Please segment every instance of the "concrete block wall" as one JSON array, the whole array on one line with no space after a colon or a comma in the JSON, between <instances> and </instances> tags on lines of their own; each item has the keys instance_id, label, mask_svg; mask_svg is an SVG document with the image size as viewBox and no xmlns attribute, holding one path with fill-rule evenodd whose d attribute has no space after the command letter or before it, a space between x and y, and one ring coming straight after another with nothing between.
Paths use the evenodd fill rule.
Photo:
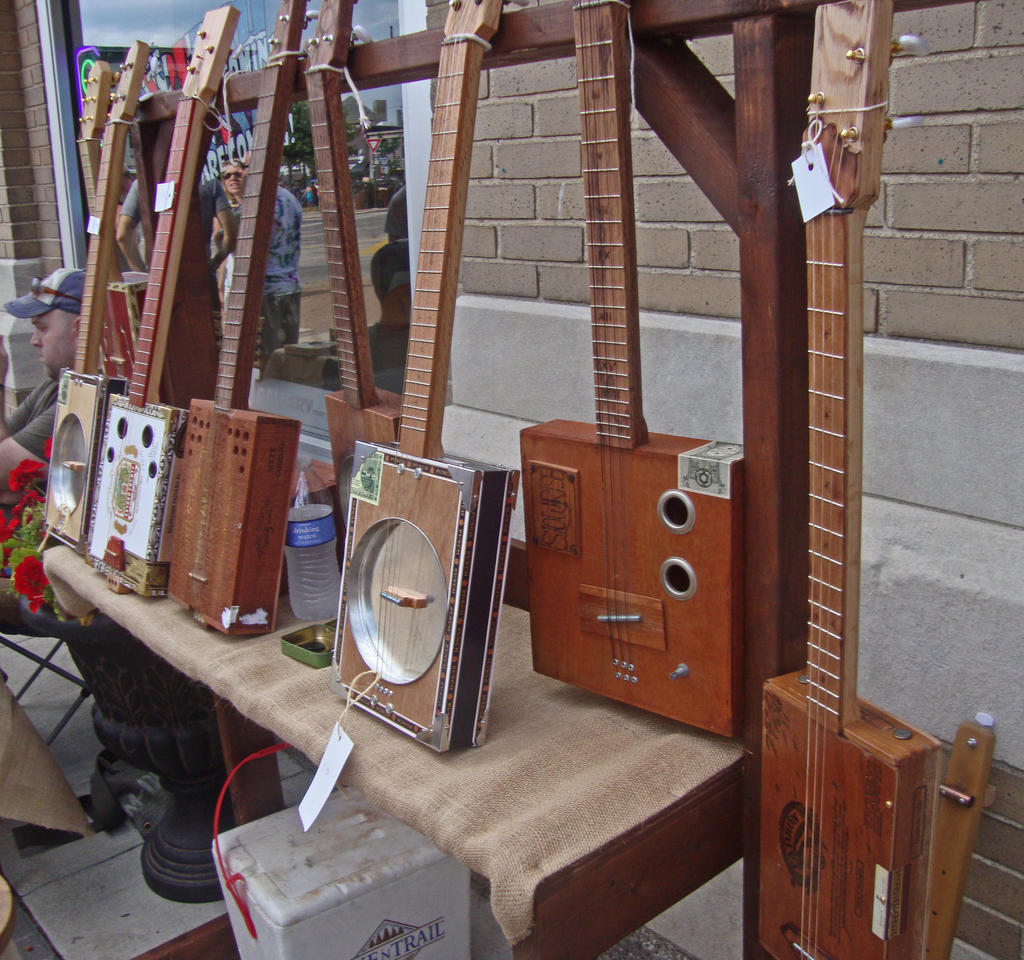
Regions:
<instances>
[{"instance_id":1,"label":"concrete block wall","mask_svg":"<svg viewBox=\"0 0 1024 960\"><path fill-rule=\"evenodd\" d=\"M1018 413L1024 384L1024 74L1024 4L1017 0L983 0L897 15L896 31L925 35L934 52L927 58L897 58L891 69L891 115L922 114L924 125L891 133L884 151L883 192L869 215L865 248L866 410L861 693L949 742L961 721L986 708L997 716L996 803L984 816L954 954L955 960L1024 960L1024 738L1017 726L1024 713L1019 647L1024 598L1024 505L1013 465L1024 461L1024 430ZM520 428L553 417L593 420L579 137L574 64L564 60L491 71L482 84L452 368L452 403L446 415L445 448L498 462L517 463ZM637 117L633 144L646 415L652 431L742 441L739 362L739 253L736 238L670 154ZM700 960L739 959L740 871L735 867L651 924ZM693 40L694 49L728 89L733 85L730 37ZM427 20L440 26L445 10L437 5Z\"/></svg>"}]
</instances>

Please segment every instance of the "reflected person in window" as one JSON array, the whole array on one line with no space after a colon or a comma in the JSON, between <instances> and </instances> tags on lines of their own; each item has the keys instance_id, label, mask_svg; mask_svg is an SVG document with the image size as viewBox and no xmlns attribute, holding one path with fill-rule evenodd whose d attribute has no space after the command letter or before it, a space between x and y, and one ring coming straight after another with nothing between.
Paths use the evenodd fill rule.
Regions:
<instances>
[{"instance_id":1,"label":"reflected person in window","mask_svg":"<svg viewBox=\"0 0 1024 960\"><path fill-rule=\"evenodd\" d=\"M263 321L259 341L258 366L263 369L272 353L288 344L299 343L301 287L298 272L301 238L302 210L298 200L287 190L278 184L265 275L262 306ZM229 192L235 190L239 196L244 196L244 186L249 164L245 161L224 168L231 171ZM225 297L230 286L230 269L225 284Z\"/></svg>"}]
</instances>

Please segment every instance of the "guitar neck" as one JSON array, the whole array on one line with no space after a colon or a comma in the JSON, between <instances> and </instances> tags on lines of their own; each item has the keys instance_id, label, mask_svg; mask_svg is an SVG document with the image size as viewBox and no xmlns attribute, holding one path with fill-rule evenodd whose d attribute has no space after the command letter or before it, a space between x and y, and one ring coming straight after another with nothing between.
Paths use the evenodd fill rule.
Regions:
<instances>
[{"instance_id":1,"label":"guitar neck","mask_svg":"<svg viewBox=\"0 0 1024 960\"><path fill-rule=\"evenodd\" d=\"M160 379L165 356L168 332L193 187L195 183L202 121L207 108L192 97L182 97L179 103L168 158L165 180L174 184L175 193L170 206L159 214L141 324L136 344L136 355L129 391L130 403L140 407L149 402L158 402Z\"/></svg>"},{"instance_id":2,"label":"guitar neck","mask_svg":"<svg viewBox=\"0 0 1024 960\"><path fill-rule=\"evenodd\" d=\"M94 216L99 216L97 182L100 163L101 141L97 138L80 138L77 142L87 200L88 212Z\"/></svg>"},{"instance_id":3,"label":"guitar neck","mask_svg":"<svg viewBox=\"0 0 1024 960\"><path fill-rule=\"evenodd\" d=\"M838 733L859 716L856 695L860 565L863 359L862 255L865 209L822 214L807 224L810 466L808 701L817 722Z\"/></svg>"},{"instance_id":4,"label":"guitar neck","mask_svg":"<svg viewBox=\"0 0 1024 960\"><path fill-rule=\"evenodd\" d=\"M346 401L351 407L362 409L379 404L379 398L374 385L361 272L361 268L348 166L344 116L338 74L332 70L307 71L307 83L311 127L318 182L332 308L335 324L340 383Z\"/></svg>"},{"instance_id":5,"label":"guitar neck","mask_svg":"<svg viewBox=\"0 0 1024 960\"><path fill-rule=\"evenodd\" d=\"M597 436L603 445L632 448L648 440L642 410L639 319L631 147L628 26L628 8L619 2L579 5L573 10L581 122L581 146L590 293Z\"/></svg>"},{"instance_id":6,"label":"guitar neck","mask_svg":"<svg viewBox=\"0 0 1024 960\"><path fill-rule=\"evenodd\" d=\"M119 122L108 126L104 135L95 187L97 206L92 214L99 220L98 230L89 244L77 342L73 369L80 373L93 373L98 370L104 319L107 284L116 271L116 222L121 174L128 128Z\"/></svg>"},{"instance_id":7,"label":"guitar neck","mask_svg":"<svg viewBox=\"0 0 1024 960\"><path fill-rule=\"evenodd\" d=\"M298 63L297 55L288 53L266 64L260 75L260 90L234 257L231 288L225 306L222 339L214 399L218 406L243 410L247 408L271 232L267 225L273 224L285 132ZM286 28L274 33L278 43L271 46L271 54L298 50L304 22L305 0L292 0L279 22Z\"/></svg>"},{"instance_id":8,"label":"guitar neck","mask_svg":"<svg viewBox=\"0 0 1024 960\"><path fill-rule=\"evenodd\" d=\"M461 258L463 225L483 47L476 42L460 39L442 46L437 85L420 250L413 299L407 365L398 444L404 454L435 458L441 457L441 436L459 266Z\"/></svg>"}]
</instances>

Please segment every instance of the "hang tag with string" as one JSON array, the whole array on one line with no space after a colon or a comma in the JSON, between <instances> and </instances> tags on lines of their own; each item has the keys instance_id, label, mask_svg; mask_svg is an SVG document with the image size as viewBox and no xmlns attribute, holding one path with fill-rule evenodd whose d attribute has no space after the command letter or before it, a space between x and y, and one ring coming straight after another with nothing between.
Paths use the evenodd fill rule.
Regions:
<instances>
[{"instance_id":1,"label":"hang tag with string","mask_svg":"<svg viewBox=\"0 0 1024 960\"><path fill-rule=\"evenodd\" d=\"M796 188L802 216L805 223L832 207L835 202L835 197L822 147L820 141L806 145L799 158L792 162L793 182Z\"/></svg>"},{"instance_id":2,"label":"hang tag with string","mask_svg":"<svg viewBox=\"0 0 1024 960\"><path fill-rule=\"evenodd\" d=\"M157 185L154 203L154 212L159 213L170 209L173 204L175 192L175 183L171 180Z\"/></svg>"},{"instance_id":3,"label":"hang tag with string","mask_svg":"<svg viewBox=\"0 0 1024 960\"><path fill-rule=\"evenodd\" d=\"M298 806L298 812L304 832L308 830L316 820L335 785L353 747L353 742L342 727L340 718L332 732L322 758L313 778L303 798Z\"/></svg>"}]
</instances>

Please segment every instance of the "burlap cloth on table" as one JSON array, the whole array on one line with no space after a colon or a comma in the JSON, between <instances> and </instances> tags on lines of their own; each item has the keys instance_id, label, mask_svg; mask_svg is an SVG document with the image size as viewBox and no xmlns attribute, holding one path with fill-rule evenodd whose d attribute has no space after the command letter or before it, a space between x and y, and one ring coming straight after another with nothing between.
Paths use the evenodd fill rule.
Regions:
<instances>
[{"instance_id":1,"label":"burlap cloth on table","mask_svg":"<svg viewBox=\"0 0 1024 960\"><path fill-rule=\"evenodd\" d=\"M492 909L509 943L516 944L532 931L534 890L540 881L644 821L740 758L741 744L621 706L531 672L528 614L508 607L503 612L495 662L488 737L485 746L440 755L360 711L350 710L345 726L356 745L340 778L472 869L490 879ZM277 632L258 638L231 638L201 627L174 601L110 593L103 578L66 547L46 552L46 569L62 602L75 596L102 609L183 672L201 680L243 713L318 761L343 705L328 687L327 670L316 671L280 654L280 634L295 627L286 603L280 604Z\"/></svg>"}]
</instances>

